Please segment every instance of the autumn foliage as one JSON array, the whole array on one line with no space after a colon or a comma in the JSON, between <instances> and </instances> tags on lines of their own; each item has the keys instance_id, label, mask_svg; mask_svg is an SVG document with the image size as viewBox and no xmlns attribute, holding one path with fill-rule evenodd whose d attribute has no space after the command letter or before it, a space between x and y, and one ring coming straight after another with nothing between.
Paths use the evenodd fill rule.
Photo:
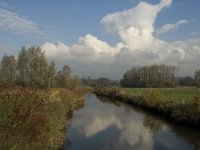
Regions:
<instances>
[{"instance_id":1,"label":"autumn foliage","mask_svg":"<svg viewBox=\"0 0 200 150\"><path fill-rule=\"evenodd\" d=\"M80 99L81 105L83 101L78 97L71 91L64 90L54 90L50 91L36 90L30 90L17 87L7 90L1 90L0 95L0 143L0 149L57 149L61 147L65 138L65 127L68 121L66 118L66 116L69 110L69 107L71 112L73 109L72 104L75 105L75 100Z\"/></svg>"}]
</instances>

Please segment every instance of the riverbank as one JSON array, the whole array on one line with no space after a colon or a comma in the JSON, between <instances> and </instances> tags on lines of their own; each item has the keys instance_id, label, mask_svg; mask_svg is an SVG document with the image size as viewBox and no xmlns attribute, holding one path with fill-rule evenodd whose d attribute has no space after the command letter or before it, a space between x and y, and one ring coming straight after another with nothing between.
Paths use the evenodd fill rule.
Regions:
<instances>
[{"instance_id":1,"label":"riverbank","mask_svg":"<svg viewBox=\"0 0 200 150\"><path fill-rule=\"evenodd\" d=\"M186 97L183 94L183 100L180 100L180 94L181 93L177 94L179 98L177 100L176 98L172 99L169 98L169 95L163 94L160 90L156 89L146 89L142 92L142 88L140 92L133 92L133 89L127 89L116 87L102 87L104 88L99 88L94 91L98 96L100 96L109 97L114 99L118 99L126 103L128 103L145 109L155 113L162 116L175 123L177 123L186 126L194 127L199 129L200 125L200 93L191 97L191 99L185 100Z\"/></svg>"},{"instance_id":2,"label":"riverbank","mask_svg":"<svg viewBox=\"0 0 200 150\"><path fill-rule=\"evenodd\" d=\"M31 149L29 150L36 149L57 149L61 148L66 137L66 133L65 129L69 121L70 117L68 117L72 111L78 108L83 106L83 98L82 93L74 90L60 89L53 89L49 91L43 90L34 90L19 88L14 88L12 89L7 89L1 90L0 95L0 145L0 149Z\"/></svg>"}]
</instances>

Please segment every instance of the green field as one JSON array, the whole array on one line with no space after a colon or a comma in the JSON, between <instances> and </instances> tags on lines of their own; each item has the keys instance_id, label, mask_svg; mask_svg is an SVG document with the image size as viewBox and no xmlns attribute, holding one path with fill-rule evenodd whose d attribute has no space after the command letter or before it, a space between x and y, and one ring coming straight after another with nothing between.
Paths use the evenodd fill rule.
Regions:
<instances>
[{"instance_id":1,"label":"green field","mask_svg":"<svg viewBox=\"0 0 200 150\"><path fill-rule=\"evenodd\" d=\"M189 101L193 99L195 95L196 96L200 96L200 89L195 87L180 87L176 88L121 88L123 89L129 93L129 94L134 95L146 95L150 92L149 91L153 90L158 91L163 95L164 99L168 100L185 101Z\"/></svg>"},{"instance_id":2,"label":"green field","mask_svg":"<svg viewBox=\"0 0 200 150\"><path fill-rule=\"evenodd\" d=\"M119 100L126 103L140 107L144 108L151 111L166 117L174 122L184 125L192 126L195 127L199 128L200 124L200 89L193 87L194 88L188 87L166 88L132 88L110 87L104 87L95 90L95 94L99 96L103 96L111 98L114 100Z\"/></svg>"}]
</instances>

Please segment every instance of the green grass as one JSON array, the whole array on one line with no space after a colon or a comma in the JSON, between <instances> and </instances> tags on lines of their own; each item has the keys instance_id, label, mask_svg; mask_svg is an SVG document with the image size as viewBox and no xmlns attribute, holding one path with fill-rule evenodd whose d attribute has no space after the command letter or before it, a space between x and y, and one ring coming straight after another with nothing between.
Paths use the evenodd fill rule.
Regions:
<instances>
[{"instance_id":1,"label":"green grass","mask_svg":"<svg viewBox=\"0 0 200 150\"><path fill-rule=\"evenodd\" d=\"M184 101L191 101L194 97L195 96L200 96L200 89L193 87L180 87L176 88L121 88L123 89L127 92L132 95L142 95L146 96L149 92L149 91L153 90L154 91L159 91L166 100L173 100L181 102Z\"/></svg>"},{"instance_id":2,"label":"green grass","mask_svg":"<svg viewBox=\"0 0 200 150\"><path fill-rule=\"evenodd\" d=\"M156 113L162 115L171 120L177 123L196 127L200 128L200 93L199 89L195 88L174 88L172 89L168 88L162 89L164 88L130 88L110 87L104 87L100 88L96 88L94 92L99 96L103 96L112 98L112 100L116 100L118 99L126 103L132 104L146 109Z\"/></svg>"}]
</instances>

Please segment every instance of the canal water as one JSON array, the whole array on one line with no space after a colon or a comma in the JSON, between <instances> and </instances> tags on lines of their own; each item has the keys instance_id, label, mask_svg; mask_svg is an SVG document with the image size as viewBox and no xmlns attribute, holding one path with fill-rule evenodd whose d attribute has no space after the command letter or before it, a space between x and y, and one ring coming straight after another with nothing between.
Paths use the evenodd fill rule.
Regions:
<instances>
[{"instance_id":1,"label":"canal water","mask_svg":"<svg viewBox=\"0 0 200 150\"><path fill-rule=\"evenodd\" d=\"M175 150L200 150L200 131L192 129L186 128L171 124L162 119L155 115L138 108L124 104L118 101L110 99L104 98L98 98L93 94L85 94L85 100L84 107L80 109L75 111L72 116L70 124L68 128L67 140L66 140L64 145L64 149L75 150L168 150L166 149Z\"/></svg>"}]
</instances>

